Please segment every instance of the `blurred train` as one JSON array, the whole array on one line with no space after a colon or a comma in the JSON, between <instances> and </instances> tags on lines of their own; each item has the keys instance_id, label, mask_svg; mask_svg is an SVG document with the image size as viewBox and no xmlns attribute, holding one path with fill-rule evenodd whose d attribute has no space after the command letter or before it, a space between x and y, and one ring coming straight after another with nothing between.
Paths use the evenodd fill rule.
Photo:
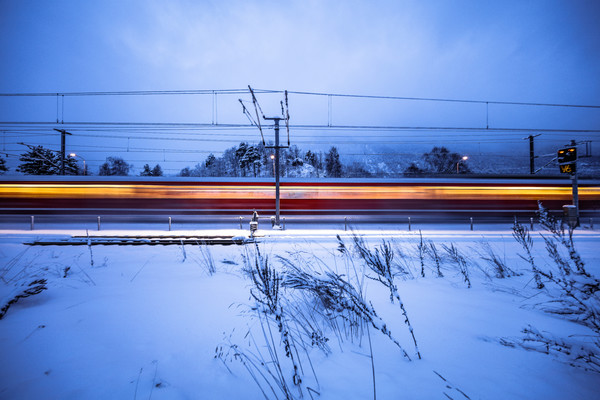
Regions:
<instances>
[{"instance_id":1,"label":"blurred train","mask_svg":"<svg viewBox=\"0 0 600 400\"><path fill-rule=\"evenodd\" d=\"M0 213L106 213L143 213L147 214L169 212L217 214L244 214L256 210L263 213L275 212L275 185L273 180L244 178L143 178L121 177L27 177L0 177ZM354 214L432 212L531 212L537 209L538 199L550 210L560 210L563 204L572 204L572 188L570 179L496 179L463 177L451 179L444 178L368 179L283 179L280 186L281 212L288 214ZM600 212L600 180L580 180L578 188L580 210L585 211Z\"/></svg>"}]
</instances>

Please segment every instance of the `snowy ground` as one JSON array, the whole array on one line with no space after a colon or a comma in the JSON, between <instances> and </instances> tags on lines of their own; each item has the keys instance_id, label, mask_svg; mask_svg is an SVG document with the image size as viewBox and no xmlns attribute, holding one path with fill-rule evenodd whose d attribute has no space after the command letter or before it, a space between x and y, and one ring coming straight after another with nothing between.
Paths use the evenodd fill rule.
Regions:
<instances>
[{"instance_id":1,"label":"snowy ground","mask_svg":"<svg viewBox=\"0 0 600 400\"><path fill-rule=\"evenodd\" d=\"M227 246L29 246L22 244L33 239L85 235L85 231L4 231L0 231L0 299L8 299L18 286L40 277L47 279L47 290L14 303L0 321L0 399L262 399L261 388L274 399L266 382L259 387L234 354L259 355L267 365L256 364L254 371L274 369L263 332L271 332L283 372L295 397L300 397L292 381L293 371L275 321L255 311L257 290L246 271L254 263L255 245ZM391 304L388 288L364 275L373 276L356 254L351 258L339 252L338 233L350 251L354 246L350 232L339 230L315 230L259 231L258 249L276 271L285 272L285 260L322 278L325 271L333 271L353 282L363 282L362 294L413 361L408 361L398 346L371 325L361 324L358 336L346 335L349 328L338 319L338 330L318 319L322 310L314 309L312 322L329 341L307 340L301 318L288 310L293 305L307 311L307 297L290 288L279 290L284 312L301 361L304 398L339 399L370 399L376 391L377 399L597 399L600 374L583 368L587 365L559 352L550 354L501 345L501 338L514 343L522 342L524 329L530 325L548 336L586 346L599 338L590 328L542 311L543 304L559 293L551 284L538 291L528 263L518 255L524 253L508 225L486 226L485 230L475 231L430 225L422 233L425 243L432 240L442 257L440 278L433 257L425 257L424 279L421 275L418 232L368 229L359 231L373 251L385 240L393 244L395 272L405 271L394 279L412 325L422 359L418 357L398 303ZM600 232L588 229L575 232L575 245L590 273L600 277ZM487 242L507 266L523 275L498 279L486 261L483 242ZM536 226L532 234L534 259L540 269L555 269ZM88 233L92 235L213 235L214 231L145 232L116 230ZM441 246L453 244L465 258L472 286L468 288L463 275ZM223 236L235 236L246 232L236 230L215 232ZM223 357L215 358L217 348Z\"/></svg>"}]
</instances>

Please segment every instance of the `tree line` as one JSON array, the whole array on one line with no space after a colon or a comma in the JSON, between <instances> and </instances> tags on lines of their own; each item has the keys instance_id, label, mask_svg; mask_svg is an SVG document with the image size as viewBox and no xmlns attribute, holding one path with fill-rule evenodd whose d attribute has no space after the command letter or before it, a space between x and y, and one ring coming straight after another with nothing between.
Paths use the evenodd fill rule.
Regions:
<instances>
[{"instance_id":1,"label":"tree line","mask_svg":"<svg viewBox=\"0 0 600 400\"><path fill-rule=\"evenodd\" d=\"M188 167L184 168L179 172L178 176L189 177L193 176L220 177L273 177L275 168L275 153L270 144L265 145L261 143L257 145L242 142L238 146L234 146L224 151L222 155L218 157L212 153L208 155L204 162L196 164L193 168ZM297 146L293 145L288 148L280 149L280 175L284 177L333 177L338 178L343 176L343 168L337 148L333 145L325 154L321 151L315 152L309 150L304 152Z\"/></svg>"},{"instance_id":2,"label":"tree line","mask_svg":"<svg viewBox=\"0 0 600 400\"><path fill-rule=\"evenodd\" d=\"M210 153L203 162L197 164L193 167L184 167L177 175L183 177L273 177L275 168L274 151L270 144L251 144L244 142L225 150L220 157ZM280 176L285 177L339 178L343 177L354 178L373 177L378 175L368 170L368 164L356 162L344 164L340 161L340 155L337 148L332 145L328 151L303 151L297 146L293 145L280 150ZM467 163L458 153L449 151L448 148L435 146L431 151L425 153L402 171L402 175L409 176L440 174L472 173ZM40 145L36 146L27 145L29 150L19 156L20 165L16 168L17 172L30 175L57 175L61 173L62 166L60 152L48 149ZM105 162L98 168L98 176L128 176L134 166L120 157L107 157ZM64 175L86 175L89 173L82 169L73 155L67 155L64 161ZM146 163L138 176L153 177L163 176L162 168L158 163L153 167ZM8 171L4 158L0 156L0 175Z\"/></svg>"},{"instance_id":3,"label":"tree line","mask_svg":"<svg viewBox=\"0 0 600 400\"><path fill-rule=\"evenodd\" d=\"M40 145L36 146L27 145L29 150L19 156L20 165L15 170L27 175L60 175L63 169L63 165L60 152L46 148ZM98 175L103 176L128 176L134 165L127 163L122 157L107 157L105 162L101 164L98 171ZM65 155L64 162L64 175L87 175L89 174L86 168L81 168L74 154ZM145 164L139 176L163 176L163 171L158 163L152 169L149 164ZM0 174L7 172L6 160L0 156Z\"/></svg>"},{"instance_id":4,"label":"tree line","mask_svg":"<svg viewBox=\"0 0 600 400\"><path fill-rule=\"evenodd\" d=\"M196 176L217 177L267 177L274 176L273 152L271 148L262 144L254 145L243 142L238 146L234 146L226 150L221 157L217 157L211 152L203 163L196 164L193 168L187 167L181 170L178 175L186 177ZM288 148L282 149L280 156L280 174L284 177L323 177L338 178L342 177L353 178L374 177L374 173L369 171L364 163L354 162L350 164L342 164L338 150L334 145L326 153L309 151L304 152L298 147L293 145ZM458 173L463 174L471 173L468 163L459 153L453 152L442 146L435 146L431 151L423 154L420 160L413 162L403 170L402 175L407 176L446 174Z\"/></svg>"}]
</instances>

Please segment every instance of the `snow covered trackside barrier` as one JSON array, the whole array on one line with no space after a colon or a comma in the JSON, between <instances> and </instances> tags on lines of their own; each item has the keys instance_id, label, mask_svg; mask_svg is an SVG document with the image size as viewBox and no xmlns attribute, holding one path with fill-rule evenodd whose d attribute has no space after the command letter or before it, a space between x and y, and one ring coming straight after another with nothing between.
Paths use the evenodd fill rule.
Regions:
<instances>
[{"instance_id":1,"label":"snow covered trackside barrier","mask_svg":"<svg viewBox=\"0 0 600 400\"><path fill-rule=\"evenodd\" d=\"M231 237L210 237L188 236L149 236L145 237L139 236L91 236L87 237L81 236L73 236L69 238L61 238L39 239L29 242L25 242L26 245L37 245L41 246L56 245L61 246L84 245L179 245L190 244L194 245L200 243L208 245L243 245L257 242L254 237L237 236Z\"/></svg>"}]
</instances>

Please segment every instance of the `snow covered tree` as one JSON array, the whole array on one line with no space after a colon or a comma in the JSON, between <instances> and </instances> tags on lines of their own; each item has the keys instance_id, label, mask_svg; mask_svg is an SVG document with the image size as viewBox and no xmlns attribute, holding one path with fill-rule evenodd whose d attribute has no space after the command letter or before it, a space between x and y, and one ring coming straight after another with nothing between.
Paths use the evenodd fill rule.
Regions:
<instances>
[{"instance_id":1,"label":"snow covered tree","mask_svg":"<svg viewBox=\"0 0 600 400\"><path fill-rule=\"evenodd\" d=\"M450 174L456 172L457 165L460 161L460 167L463 173L469 173L470 171L466 163L462 160L462 156L454 152L450 152L447 148L434 146L432 151L423 155L426 164L428 172L439 174Z\"/></svg>"},{"instance_id":2,"label":"snow covered tree","mask_svg":"<svg viewBox=\"0 0 600 400\"><path fill-rule=\"evenodd\" d=\"M332 146L326 156L325 163L326 171L328 177L338 178L342 176L342 165L339 159L339 154L336 147Z\"/></svg>"},{"instance_id":3,"label":"snow covered tree","mask_svg":"<svg viewBox=\"0 0 600 400\"><path fill-rule=\"evenodd\" d=\"M248 149L248 145L246 142L242 142L235 151L235 156L241 175L245 177L246 175L247 160L244 159L244 155L245 155Z\"/></svg>"},{"instance_id":4,"label":"snow covered tree","mask_svg":"<svg viewBox=\"0 0 600 400\"><path fill-rule=\"evenodd\" d=\"M192 176L191 173L191 169L188 167L186 167L182 169L181 170L178 175L178 176L183 177L188 177Z\"/></svg>"},{"instance_id":5,"label":"snow covered tree","mask_svg":"<svg viewBox=\"0 0 600 400\"><path fill-rule=\"evenodd\" d=\"M358 178L371 177L374 175L368 171L365 167L365 165L358 162L353 162L353 163L345 167L344 176L351 178Z\"/></svg>"},{"instance_id":6,"label":"snow covered tree","mask_svg":"<svg viewBox=\"0 0 600 400\"><path fill-rule=\"evenodd\" d=\"M99 175L104 176L125 176L129 174L129 171L133 166L125 162L122 158L118 157L107 157L106 162L101 165L99 169Z\"/></svg>"},{"instance_id":7,"label":"snow covered tree","mask_svg":"<svg viewBox=\"0 0 600 400\"><path fill-rule=\"evenodd\" d=\"M316 164L318 163L318 159L317 154L312 152L313 151L308 150L305 155L304 158L305 161L311 165L316 168Z\"/></svg>"},{"instance_id":8,"label":"snow covered tree","mask_svg":"<svg viewBox=\"0 0 600 400\"><path fill-rule=\"evenodd\" d=\"M224 163L223 158L218 158L211 152L207 157L203 165L199 167L198 165L196 168L197 171L193 171L192 174L194 176L211 176L209 177L224 176Z\"/></svg>"},{"instance_id":9,"label":"snow covered tree","mask_svg":"<svg viewBox=\"0 0 600 400\"><path fill-rule=\"evenodd\" d=\"M262 164L260 160L261 156L258 150L255 146L249 145L251 146L246 146L245 151L243 155L240 160L240 166L242 170L243 175L245 176L247 170L251 170L249 169L252 168L254 176L257 177L257 170L260 174L260 167Z\"/></svg>"},{"instance_id":10,"label":"snow covered tree","mask_svg":"<svg viewBox=\"0 0 600 400\"><path fill-rule=\"evenodd\" d=\"M6 160L2 157L0 157L0 174L3 174L8 171L8 167L6 165Z\"/></svg>"},{"instance_id":11,"label":"snow covered tree","mask_svg":"<svg viewBox=\"0 0 600 400\"><path fill-rule=\"evenodd\" d=\"M302 156L301 155L301 151L296 145L292 145L289 149L289 150L287 154L287 160L289 160L289 164L293 167L300 167L304 165L304 161Z\"/></svg>"},{"instance_id":12,"label":"snow covered tree","mask_svg":"<svg viewBox=\"0 0 600 400\"><path fill-rule=\"evenodd\" d=\"M417 166L415 163L411 163L403 172L404 176L411 176L420 175L425 173L425 171Z\"/></svg>"},{"instance_id":13,"label":"snow covered tree","mask_svg":"<svg viewBox=\"0 0 600 400\"><path fill-rule=\"evenodd\" d=\"M143 170L140 174L140 176L152 176L152 172L150 167L149 164L145 164L143 168Z\"/></svg>"},{"instance_id":14,"label":"snow covered tree","mask_svg":"<svg viewBox=\"0 0 600 400\"><path fill-rule=\"evenodd\" d=\"M140 174L140 176L150 176L154 177L157 176L161 176L163 175L162 170L159 164L158 165L157 163L155 167L151 169L149 165L150 164L145 164L143 168L143 170Z\"/></svg>"},{"instance_id":15,"label":"snow covered tree","mask_svg":"<svg viewBox=\"0 0 600 400\"><path fill-rule=\"evenodd\" d=\"M216 158L213 153L210 153L205 161L205 167L208 169L213 168L216 163Z\"/></svg>"},{"instance_id":16,"label":"snow covered tree","mask_svg":"<svg viewBox=\"0 0 600 400\"><path fill-rule=\"evenodd\" d=\"M59 159L56 154L57 153L40 145L38 146L29 146L29 151L20 155L19 159L22 163L17 167L17 171L25 174L36 175L51 175L58 174L60 171Z\"/></svg>"},{"instance_id":17,"label":"snow covered tree","mask_svg":"<svg viewBox=\"0 0 600 400\"><path fill-rule=\"evenodd\" d=\"M269 148L266 148L266 146L273 146L273 142L268 141L265 146L262 142L256 146L258 150L261 157L260 160L262 168L262 176L274 176L273 160L271 158L271 154L273 154L273 149Z\"/></svg>"},{"instance_id":18,"label":"snow covered tree","mask_svg":"<svg viewBox=\"0 0 600 400\"><path fill-rule=\"evenodd\" d=\"M159 177L159 176L163 176L163 172L162 169L159 164L156 164L154 168L152 170L152 176Z\"/></svg>"},{"instance_id":19,"label":"snow covered tree","mask_svg":"<svg viewBox=\"0 0 600 400\"><path fill-rule=\"evenodd\" d=\"M316 172L316 175L318 178L319 174L319 170L320 172L323 168L322 161L323 156L322 152L317 153L309 150L310 151L307 151L304 157L304 160L314 168Z\"/></svg>"},{"instance_id":20,"label":"snow covered tree","mask_svg":"<svg viewBox=\"0 0 600 400\"><path fill-rule=\"evenodd\" d=\"M223 162L223 167L222 176L240 176L240 172L239 160L237 154L237 149L234 145L234 147L227 149L223 154L222 158Z\"/></svg>"},{"instance_id":21,"label":"snow covered tree","mask_svg":"<svg viewBox=\"0 0 600 400\"><path fill-rule=\"evenodd\" d=\"M16 170L25 174L36 175L57 175L61 173L61 161L59 152L45 148L41 145L37 146L26 145L30 150L23 154L18 158L22 162ZM78 175L80 170L75 157L67 156L64 161L64 170L66 175Z\"/></svg>"},{"instance_id":22,"label":"snow covered tree","mask_svg":"<svg viewBox=\"0 0 600 400\"><path fill-rule=\"evenodd\" d=\"M70 155L65 158L65 175L78 175L83 174L83 170L81 169L80 168L75 157L71 157ZM59 160L59 164L60 166L60 162Z\"/></svg>"}]
</instances>

